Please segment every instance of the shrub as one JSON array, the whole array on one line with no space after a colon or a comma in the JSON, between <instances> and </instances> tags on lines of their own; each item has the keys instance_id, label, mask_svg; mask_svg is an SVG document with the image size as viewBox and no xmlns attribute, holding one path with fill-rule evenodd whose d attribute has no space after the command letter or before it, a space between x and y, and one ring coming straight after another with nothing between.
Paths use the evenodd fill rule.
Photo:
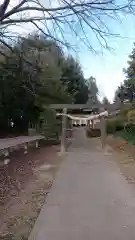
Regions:
<instances>
[{"instance_id":1,"label":"shrub","mask_svg":"<svg viewBox=\"0 0 135 240\"><path fill-rule=\"evenodd\" d=\"M134 109L132 110L131 110L127 113L128 123L130 123L135 124L135 109Z\"/></svg>"},{"instance_id":2,"label":"shrub","mask_svg":"<svg viewBox=\"0 0 135 240\"><path fill-rule=\"evenodd\" d=\"M58 139L60 135L61 131L61 127L60 120L58 119L56 119L56 115L54 111L48 108L46 108L42 113L40 117L40 133L46 137L46 139Z\"/></svg>"},{"instance_id":3,"label":"shrub","mask_svg":"<svg viewBox=\"0 0 135 240\"><path fill-rule=\"evenodd\" d=\"M114 118L116 119L107 120L107 132L108 134L111 133L113 134L114 133L117 131L120 131L124 129L124 122L119 119L120 118Z\"/></svg>"},{"instance_id":4,"label":"shrub","mask_svg":"<svg viewBox=\"0 0 135 240\"><path fill-rule=\"evenodd\" d=\"M100 137L101 136L101 132L100 129L96 128L92 129L93 128L88 128L87 127L86 132L87 137Z\"/></svg>"},{"instance_id":5,"label":"shrub","mask_svg":"<svg viewBox=\"0 0 135 240\"><path fill-rule=\"evenodd\" d=\"M109 120L107 120L107 126L106 124L107 133L109 134L110 133L114 133L116 130L115 121Z\"/></svg>"},{"instance_id":6,"label":"shrub","mask_svg":"<svg viewBox=\"0 0 135 240\"><path fill-rule=\"evenodd\" d=\"M120 112L119 119L122 121L127 122L128 118L127 116L129 111L129 109L121 109Z\"/></svg>"},{"instance_id":7,"label":"shrub","mask_svg":"<svg viewBox=\"0 0 135 240\"><path fill-rule=\"evenodd\" d=\"M135 124L131 123L127 123L129 124L126 124L125 129L127 132L133 135L135 135Z\"/></svg>"}]
</instances>

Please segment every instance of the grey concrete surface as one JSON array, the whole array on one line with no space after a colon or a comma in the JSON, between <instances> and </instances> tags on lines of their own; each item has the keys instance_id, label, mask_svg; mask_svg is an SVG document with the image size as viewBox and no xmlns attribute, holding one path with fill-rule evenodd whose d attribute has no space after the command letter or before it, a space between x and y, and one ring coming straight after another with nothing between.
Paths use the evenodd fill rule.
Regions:
<instances>
[{"instance_id":1,"label":"grey concrete surface","mask_svg":"<svg viewBox=\"0 0 135 240\"><path fill-rule=\"evenodd\" d=\"M75 136L73 142L73 144L60 167L50 193L41 211L29 238L29 240L135 240L135 189L127 183L117 166L113 161L114 155L105 155L103 151L99 150L99 146L97 148L97 141L99 145L100 143L96 140L91 141L86 139L82 129L78 130L75 130Z\"/></svg>"},{"instance_id":2,"label":"grey concrete surface","mask_svg":"<svg viewBox=\"0 0 135 240\"><path fill-rule=\"evenodd\" d=\"M26 143L28 143L36 140L40 140L44 138L45 137L38 135L40 136L22 136L10 138L4 138L0 139L0 150L2 150L12 147Z\"/></svg>"}]
</instances>

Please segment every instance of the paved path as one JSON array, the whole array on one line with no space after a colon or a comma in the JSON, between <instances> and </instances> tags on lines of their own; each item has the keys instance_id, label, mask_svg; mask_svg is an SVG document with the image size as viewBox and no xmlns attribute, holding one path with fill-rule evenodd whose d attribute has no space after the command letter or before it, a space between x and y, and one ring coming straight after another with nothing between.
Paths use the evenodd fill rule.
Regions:
<instances>
[{"instance_id":1,"label":"paved path","mask_svg":"<svg viewBox=\"0 0 135 240\"><path fill-rule=\"evenodd\" d=\"M58 172L50 193L47 199L47 203L43 207L29 239L30 240L135 240L135 190L126 181L120 173L119 169L111 159L115 156L110 155L106 155L101 151L96 149L95 143L86 139L81 129L76 131L75 138L72 147L68 153ZM82 137L80 142L79 139L80 135Z\"/></svg>"}]
</instances>

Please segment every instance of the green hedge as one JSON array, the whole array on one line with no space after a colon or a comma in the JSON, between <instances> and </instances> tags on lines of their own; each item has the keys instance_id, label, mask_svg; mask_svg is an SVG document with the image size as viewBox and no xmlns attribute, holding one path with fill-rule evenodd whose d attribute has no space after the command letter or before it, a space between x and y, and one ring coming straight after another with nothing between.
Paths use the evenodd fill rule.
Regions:
<instances>
[{"instance_id":1,"label":"green hedge","mask_svg":"<svg viewBox=\"0 0 135 240\"><path fill-rule=\"evenodd\" d=\"M122 119L116 118L115 119L111 119L107 120L107 133L110 134L111 133L112 134L116 132L116 131L120 131L124 129L124 121L120 120Z\"/></svg>"},{"instance_id":2,"label":"green hedge","mask_svg":"<svg viewBox=\"0 0 135 240\"><path fill-rule=\"evenodd\" d=\"M135 146L135 134L133 134L132 130L131 132L126 130L126 128L123 130L115 133L115 136L120 137L124 139L131 144L134 144Z\"/></svg>"},{"instance_id":3,"label":"green hedge","mask_svg":"<svg viewBox=\"0 0 135 240\"><path fill-rule=\"evenodd\" d=\"M131 123L130 123L125 126L125 130L129 133L135 136L135 124Z\"/></svg>"}]
</instances>

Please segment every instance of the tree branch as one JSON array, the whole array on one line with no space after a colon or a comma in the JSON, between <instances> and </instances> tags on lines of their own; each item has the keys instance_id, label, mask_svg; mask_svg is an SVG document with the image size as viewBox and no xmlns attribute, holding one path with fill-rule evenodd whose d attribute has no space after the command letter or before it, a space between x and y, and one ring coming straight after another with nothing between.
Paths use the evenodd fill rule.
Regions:
<instances>
[{"instance_id":1,"label":"tree branch","mask_svg":"<svg viewBox=\"0 0 135 240\"><path fill-rule=\"evenodd\" d=\"M6 18L10 17L12 14L17 13L17 11L20 7L26 3L26 0L22 0L19 4L14 7L9 11L2 16L4 17L1 17L1 21Z\"/></svg>"},{"instance_id":2,"label":"tree branch","mask_svg":"<svg viewBox=\"0 0 135 240\"><path fill-rule=\"evenodd\" d=\"M10 2L10 0L4 0L3 4L0 6L0 20L1 20L5 13L8 6Z\"/></svg>"},{"instance_id":3,"label":"tree branch","mask_svg":"<svg viewBox=\"0 0 135 240\"><path fill-rule=\"evenodd\" d=\"M12 24L19 23L27 23L31 22L32 23L34 21L39 21L44 20L44 18L38 17L36 18L28 18L24 19L26 18L22 19L14 19L4 20L2 23L2 25Z\"/></svg>"},{"instance_id":4,"label":"tree branch","mask_svg":"<svg viewBox=\"0 0 135 240\"><path fill-rule=\"evenodd\" d=\"M133 0L127 0L127 3L123 4L115 4L114 0L56 0L57 4L55 8L51 3L51 0L49 0L50 4L47 8L42 5L39 0L20 0L20 3L15 6L7 12L5 11L3 15L0 19L0 23L1 29L5 29L11 25L11 26L24 23L31 23L43 34L48 38L50 38L58 42L63 45L69 46L67 39L64 34L65 32L65 28L75 34L75 36L80 37L80 33L84 36L80 38L84 44L90 47L88 48L94 49L92 48L85 26L88 30L90 29L96 36L97 40L107 48L108 48L106 38L109 36L118 36L118 34L114 34L109 31L109 23L104 23L104 16L109 18L110 15L114 20L118 20L119 13L123 12L127 13L133 11ZM27 12L31 14L30 16L26 17L25 13ZM6 2L10 2L10 0L4 0L4 4ZM80 32L77 30L79 25ZM5 40L6 38L8 34L5 34ZM18 13L22 13L21 15L17 15ZM0 31L3 32L4 30Z\"/></svg>"},{"instance_id":5,"label":"tree branch","mask_svg":"<svg viewBox=\"0 0 135 240\"><path fill-rule=\"evenodd\" d=\"M23 1L1 17L1 21L7 18L8 17L12 16L14 14L21 12L30 11L47 12L57 12L65 10L70 10L72 9L77 10L79 8L84 8L84 7L98 10L115 11L121 10L128 7L130 5L124 5L120 7L115 6L115 5L110 8L108 8L108 4L112 4L112 1L98 2L86 2L81 3L69 4L69 3L63 6L52 8L44 8L43 6L39 7L35 6L30 6L20 7L23 5L28 1L24 0ZM103 4L106 7L102 7ZM9 1L11 0L6 0Z\"/></svg>"}]
</instances>

